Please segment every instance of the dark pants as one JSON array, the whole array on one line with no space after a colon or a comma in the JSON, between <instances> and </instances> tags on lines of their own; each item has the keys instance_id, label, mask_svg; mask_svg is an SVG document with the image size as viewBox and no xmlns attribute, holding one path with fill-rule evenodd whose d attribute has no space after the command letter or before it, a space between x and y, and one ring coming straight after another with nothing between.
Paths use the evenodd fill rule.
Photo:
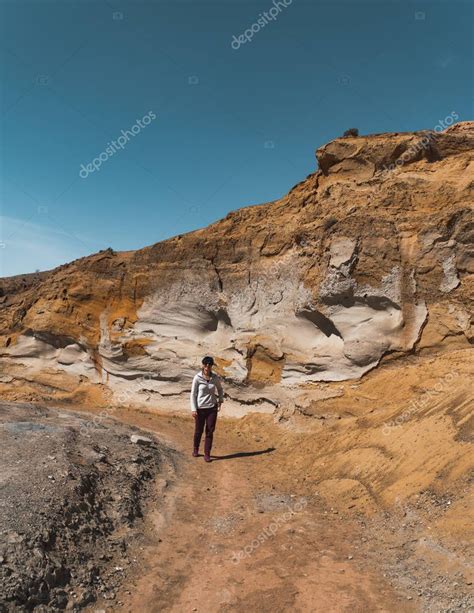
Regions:
<instances>
[{"instance_id":1,"label":"dark pants","mask_svg":"<svg viewBox=\"0 0 474 613\"><path fill-rule=\"evenodd\" d=\"M194 448L198 450L205 425L206 428L204 454L206 455L210 455L215 427L218 413L216 404L215 408L199 409L197 411L197 415L195 418Z\"/></svg>"}]
</instances>

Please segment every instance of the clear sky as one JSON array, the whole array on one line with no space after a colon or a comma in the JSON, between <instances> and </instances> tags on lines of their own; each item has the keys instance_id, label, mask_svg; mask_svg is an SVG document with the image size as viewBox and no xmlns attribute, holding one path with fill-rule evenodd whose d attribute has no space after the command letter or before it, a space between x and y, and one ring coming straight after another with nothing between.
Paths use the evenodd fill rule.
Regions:
<instances>
[{"instance_id":1,"label":"clear sky","mask_svg":"<svg viewBox=\"0 0 474 613\"><path fill-rule=\"evenodd\" d=\"M0 116L0 276L44 270L111 246L115 250L136 249L209 224L237 208L277 199L316 168L315 149L354 126L364 133L432 129L454 110L461 120L473 119L473 1L312 0L260 1L169 1L0 0L0 57L2 80Z\"/></svg>"}]
</instances>

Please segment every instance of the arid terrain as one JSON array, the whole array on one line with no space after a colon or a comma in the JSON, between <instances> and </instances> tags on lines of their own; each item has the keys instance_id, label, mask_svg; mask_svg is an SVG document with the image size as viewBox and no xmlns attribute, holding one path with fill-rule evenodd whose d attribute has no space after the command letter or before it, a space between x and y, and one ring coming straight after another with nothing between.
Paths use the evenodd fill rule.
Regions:
<instances>
[{"instance_id":1,"label":"arid terrain","mask_svg":"<svg viewBox=\"0 0 474 613\"><path fill-rule=\"evenodd\" d=\"M137 428L124 427L101 418L83 419L80 414L27 403L0 403L1 474L0 555L0 610L62 610L71 602L84 606L95 599L97 593L110 591L118 580L109 561L118 557L122 566L130 564L127 554L128 544L136 539L138 517L142 519L144 503L153 481L155 492L157 486L156 474L174 466L174 453L155 441L131 439L141 435Z\"/></svg>"},{"instance_id":2,"label":"arid terrain","mask_svg":"<svg viewBox=\"0 0 474 613\"><path fill-rule=\"evenodd\" d=\"M277 421L272 416L251 414L241 418L219 418L212 464L189 455L193 420L188 416L123 408L104 420L95 407L78 407L79 411L33 409L31 405L11 405L3 412L22 434L35 461L16 466L15 458L26 453L16 440L16 453L2 459L3 489L16 507L15 522L23 518L19 527L10 520L7 532L9 544L2 550L2 576L7 585L22 578L24 593L36 585L32 577L40 575L55 597L35 610L69 609L142 611L242 611L250 608L265 611L366 611L444 611L471 610L474 567L469 548L472 538L472 483L469 479L467 454L455 469L459 476L449 479L450 488L431 480L422 467L403 468L406 451L398 433L381 438L379 419L370 411L358 420L358 444L349 436L357 429L336 413L322 421L305 416ZM59 421L67 434L65 450L56 436L50 437L45 449L39 443L40 424L52 430ZM442 456L463 444L441 439L430 462L446 469ZM429 444L429 417L414 416L412 426L425 446ZM152 449L131 444L126 426L157 441ZM27 424L38 423L37 432L26 437ZM385 466L372 461L377 452L386 457ZM13 606L4 600L5 611L31 609ZM78 435L83 431L91 439L86 447ZM4 471L4 464L15 465L16 475ZM123 442L118 449L113 440L119 433ZM415 484L411 496L405 485L410 480ZM76 501L68 493L71 482L76 492ZM40 517L29 518L32 510L41 509ZM76 477L69 482L65 468ZM22 473L29 481L17 480ZM26 489L29 505L24 506ZM153 486L146 485L153 475Z\"/></svg>"},{"instance_id":3,"label":"arid terrain","mask_svg":"<svg viewBox=\"0 0 474 613\"><path fill-rule=\"evenodd\" d=\"M239 209L211 226L132 252L103 251L45 272L0 279L0 380L2 457L1 461L0 610L175 611L474 611L472 546L474 533L472 360L474 122L461 122L439 133L423 132L342 137L316 150L319 169L275 202ZM218 421L211 464L191 456L193 422L189 406L190 383L203 355L213 354L226 396ZM150 445L132 443L132 434L150 437Z\"/></svg>"}]
</instances>

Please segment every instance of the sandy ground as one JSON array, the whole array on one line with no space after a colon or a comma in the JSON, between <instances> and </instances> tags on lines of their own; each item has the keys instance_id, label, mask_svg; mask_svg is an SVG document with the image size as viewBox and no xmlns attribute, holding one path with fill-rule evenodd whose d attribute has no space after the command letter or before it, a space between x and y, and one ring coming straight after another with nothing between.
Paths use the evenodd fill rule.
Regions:
<instances>
[{"instance_id":1,"label":"sandy ground","mask_svg":"<svg viewBox=\"0 0 474 613\"><path fill-rule=\"evenodd\" d=\"M324 397L287 414L249 414L240 419L219 415L214 448L215 458L210 464L191 456L193 421L186 409L187 400L177 400L177 412L164 411L158 406L125 408L112 404L104 386L77 385L55 372L41 373L41 380L3 382L0 392L12 400L39 401L62 410L105 415L104 423L114 419L151 432L164 446L173 448L176 465L159 473L139 531L128 555L130 563L105 600L90 606L89 611L241 611L251 608L260 611L422 611L428 613L474 610L472 543L474 539L472 362L470 350L460 350L391 360L357 381L341 382L320 390Z\"/></svg>"},{"instance_id":2,"label":"sandy ground","mask_svg":"<svg viewBox=\"0 0 474 613\"><path fill-rule=\"evenodd\" d=\"M434 418L429 405L384 436L381 416L363 408L360 417L331 415L319 420L316 415L293 414L289 418L251 413L240 419L219 415L211 463L206 462L191 456L194 421L189 413L118 407L108 409L106 418L99 417L97 449L102 449L105 437L121 428L152 434L168 459L162 462L143 504L143 516L127 539L126 549L99 556L100 600L86 605L88 612L219 611L419 611L426 612L474 610L472 595L474 564L469 550L472 543L472 484L469 438L459 384L446 392ZM102 409L98 407L56 405L60 416L93 423ZM70 609L78 605L82 585L65 587L70 597ZM130 463L116 457L115 470L126 470ZM372 382L368 379L363 390L369 398ZM125 535L116 529L112 537L118 542ZM102 467L102 459L94 456L94 466Z\"/></svg>"},{"instance_id":3,"label":"sandy ground","mask_svg":"<svg viewBox=\"0 0 474 613\"><path fill-rule=\"evenodd\" d=\"M246 611L442 611L471 608L465 592L470 589L467 575L454 586L450 583L442 590L436 578L403 563L405 529L396 530L389 539L394 516L376 514L371 518L346 514L329 505L313 488L305 486L279 463L281 443L286 434L269 416L248 416L246 426L252 423L254 436L242 436L243 425L241 420L219 418L215 438L213 461L209 464L191 456L193 422L190 417L149 414L124 409L116 416L121 420L149 430L184 454L176 480L170 483L163 501L161 485L147 515L142 541L135 554L137 561L134 573L117 593L113 603L104 601L97 603L87 611ZM275 446L269 446L261 435L263 424L268 439L274 436Z\"/></svg>"}]
</instances>

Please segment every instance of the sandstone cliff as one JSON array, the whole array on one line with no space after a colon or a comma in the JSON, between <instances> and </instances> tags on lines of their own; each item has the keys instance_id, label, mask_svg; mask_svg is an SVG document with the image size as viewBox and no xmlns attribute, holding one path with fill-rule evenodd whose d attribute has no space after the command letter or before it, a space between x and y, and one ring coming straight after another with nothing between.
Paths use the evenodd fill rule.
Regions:
<instances>
[{"instance_id":1,"label":"sandstone cliff","mask_svg":"<svg viewBox=\"0 0 474 613\"><path fill-rule=\"evenodd\" d=\"M371 370L408 355L430 355L469 348L473 336L469 307L473 286L472 217L474 122L461 122L441 132L394 133L340 138L317 150L319 169L275 202L238 209L208 227L168 239L137 251L117 252L106 250L41 273L0 279L0 391L5 398L89 400L188 409L189 385L204 353L215 355L218 372L224 377L227 396L226 411L236 414L249 411L308 410L320 399L337 396L342 388Z\"/></svg>"}]
</instances>

